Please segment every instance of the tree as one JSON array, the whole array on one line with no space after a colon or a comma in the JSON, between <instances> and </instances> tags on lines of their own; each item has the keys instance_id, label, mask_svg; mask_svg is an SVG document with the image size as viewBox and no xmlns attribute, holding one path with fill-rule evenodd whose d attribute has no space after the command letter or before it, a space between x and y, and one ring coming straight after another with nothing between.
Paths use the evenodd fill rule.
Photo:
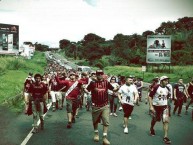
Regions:
<instances>
[{"instance_id":1,"label":"tree","mask_svg":"<svg viewBox=\"0 0 193 145\"><path fill-rule=\"evenodd\" d=\"M87 45L87 44L92 42L96 42L100 43L105 42L105 39L95 34L91 33L88 33L90 34L85 35L82 41L84 46Z\"/></svg>"},{"instance_id":2,"label":"tree","mask_svg":"<svg viewBox=\"0 0 193 145\"><path fill-rule=\"evenodd\" d=\"M59 41L59 45L60 49L64 49L70 45L71 44L69 40L65 39L63 39Z\"/></svg>"},{"instance_id":3,"label":"tree","mask_svg":"<svg viewBox=\"0 0 193 145\"><path fill-rule=\"evenodd\" d=\"M48 51L49 50L49 46L47 45L38 44L36 41L35 46L36 50L39 51Z\"/></svg>"},{"instance_id":4,"label":"tree","mask_svg":"<svg viewBox=\"0 0 193 145\"><path fill-rule=\"evenodd\" d=\"M83 55L84 55L86 59L88 59L91 63L91 64L96 60L101 58L104 52L103 50L98 43L94 42L92 43L90 43L85 47Z\"/></svg>"},{"instance_id":5,"label":"tree","mask_svg":"<svg viewBox=\"0 0 193 145\"><path fill-rule=\"evenodd\" d=\"M148 31L144 31L142 34L143 37L147 38L148 35L154 35L154 32L153 31L147 30Z\"/></svg>"}]
</instances>

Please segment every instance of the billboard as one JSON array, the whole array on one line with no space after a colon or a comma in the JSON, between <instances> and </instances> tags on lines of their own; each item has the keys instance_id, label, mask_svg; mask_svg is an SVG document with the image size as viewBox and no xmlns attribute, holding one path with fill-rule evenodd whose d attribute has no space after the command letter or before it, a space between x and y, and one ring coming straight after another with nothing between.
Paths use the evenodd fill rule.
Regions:
<instances>
[{"instance_id":1,"label":"billboard","mask_svg":"<svg viewBox=\"0 0 193 145\"><path fill-rule=\"evenodd\" d=\"M147 48L146 63L171 63L171 35L148 35L147 38Z\"/></svg>"},{"instance_id":2,"label":"billboard","mask_svg":"<svg viewBox=\"0 0 193 145\"><path fill-rule=\"evenodd\" d=\"M0 54L17 54L19 50L19 27L18 25L2 24L0 22Z\"/></svg>"}]
</instances>

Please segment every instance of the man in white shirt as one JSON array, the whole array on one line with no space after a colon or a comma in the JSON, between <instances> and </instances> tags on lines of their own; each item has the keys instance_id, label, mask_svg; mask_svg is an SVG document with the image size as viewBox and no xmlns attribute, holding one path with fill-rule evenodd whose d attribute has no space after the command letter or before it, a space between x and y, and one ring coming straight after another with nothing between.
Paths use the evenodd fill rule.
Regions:
<instances>
[{"instance_id":1,"label":"man in white shirt","mask_svg":"<svg viewBox=\"0 0 193 145\"><path fill-rule=\"evenodd\" d=\"M128 119L132 112L134 107L134 103L136 103L136 101L138 98L139 97L138 92L135 85L133 85L133 78L127 78L126 80L126 84L122 85L118 92L118 97L122 105L124 113L124 133L128 134Z\"/></svg>"},{"instance_id":2,"label":"man in white shirt","mask_svg":"<svg viewBox=\"0 0 193 145\"><path fill-rule=\"evenodd\" d=\"M166 87L168 83L169 78L167 76L163 76L161 77L160 78L160 84L159 84L152 88L152 89L149 94L149 99L150 109L153 113L154 114L152 118L150 130L150 134L151 136L155 136L155 134L154 127L157 121L161 121L162 118L164 132L164 136L163 140L166 144L170 144L171 142L167 136L168 136L169 122L169 118L168 103L168 99L170 95L170 93L167 87Z\"/></svg>"}]
</instances>

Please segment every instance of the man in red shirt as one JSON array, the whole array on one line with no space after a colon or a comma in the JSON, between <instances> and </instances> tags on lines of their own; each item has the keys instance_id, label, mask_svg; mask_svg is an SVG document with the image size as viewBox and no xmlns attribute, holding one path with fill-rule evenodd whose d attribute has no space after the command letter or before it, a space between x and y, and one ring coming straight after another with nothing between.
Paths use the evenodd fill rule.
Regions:
<instances>
[{"instance_id":1,"label":"man in red shirt","mask_svg":"<svg viewBox=\"0 0 193 145\"><path fill-rule=\"evenodd\" d=\"M117 91L117 89L114 89L114 88L108 81L103 79L104 72L101 70L97 70L96 73L97 79L96 81L92 81L87 87L87 90L84 90L88 93L89 92L91 91L92 99L92 117L94 130L95 134L94 137L94 141L98 142L99 141L98 124L100 120L101 118L103 122L103 144L109 145L110 143L107 138L107 134L109 123L109 116L108 99L108 89L110 90ZM88 89L88 92L87 91Z\"/></svg>"},{"instance_id":2,"label":"man in red shirt","mask_svg":"<svg viewBox=\"0 0 193 145\"><path fill-rule=\"evenodd\" d=\"M72 126L72 122L75 122L75 116L77 108L78 98L78 97L80 94L81 89L83 84L87 84L88 82L88 78L77 80L76 79L76 74L73 72L72 71L69 75L70 80L60 80L57 75L56 80L60 85L66 86L66 90L67 90L65 94L66 100L66 106L68 121L67 128L71 128Z\"/></svg>"},{"instance_id":3,"label":"man in red shirt","mask_svg":"<svg viewBox=\"0 0 193 145\"><path fill-rule=\"evenodd\" d=\"M42 76L39 74L35 74L35 77L34 75L35 82L30 85L29 92L31 96L32 96L30 101L32 105L33 119L33 126L34 128L33 133L37 133L38 131L38 127L37 123L39 119L40 118L41 125L41 129L44 129L44 122L43 118L44 108L45 106L44 105L45 99L44 101L44 96L48 90L46 86L41 80L42 80ZM39 115L39 118L38 117Z\"/></svg>"}]
</instances>

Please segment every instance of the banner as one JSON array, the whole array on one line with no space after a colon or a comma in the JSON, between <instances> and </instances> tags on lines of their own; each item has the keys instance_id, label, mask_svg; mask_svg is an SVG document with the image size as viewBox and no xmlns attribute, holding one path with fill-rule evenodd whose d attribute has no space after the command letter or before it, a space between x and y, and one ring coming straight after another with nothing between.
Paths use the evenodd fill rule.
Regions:
<instances>
[{"instance_id":1,"label":"banner","mask_svg":"<svg viewBox=\"0 0 193 145\"><path fill-rule=\"evenodd\" d=\"M0 22L0 54L18 54L19 50L19 26L17 25L1 24Z\"/></svg>"},{"instance_id":2,"label":"banner","mask_svg":"<svg viewBox=\"0 0 193 145\"><path fill-rule=\"evenodd\" d=\"M147 38L147 49L146 62L149 63L171 63L171 35L148 35Z\"/></svg>"}]
</instances>

